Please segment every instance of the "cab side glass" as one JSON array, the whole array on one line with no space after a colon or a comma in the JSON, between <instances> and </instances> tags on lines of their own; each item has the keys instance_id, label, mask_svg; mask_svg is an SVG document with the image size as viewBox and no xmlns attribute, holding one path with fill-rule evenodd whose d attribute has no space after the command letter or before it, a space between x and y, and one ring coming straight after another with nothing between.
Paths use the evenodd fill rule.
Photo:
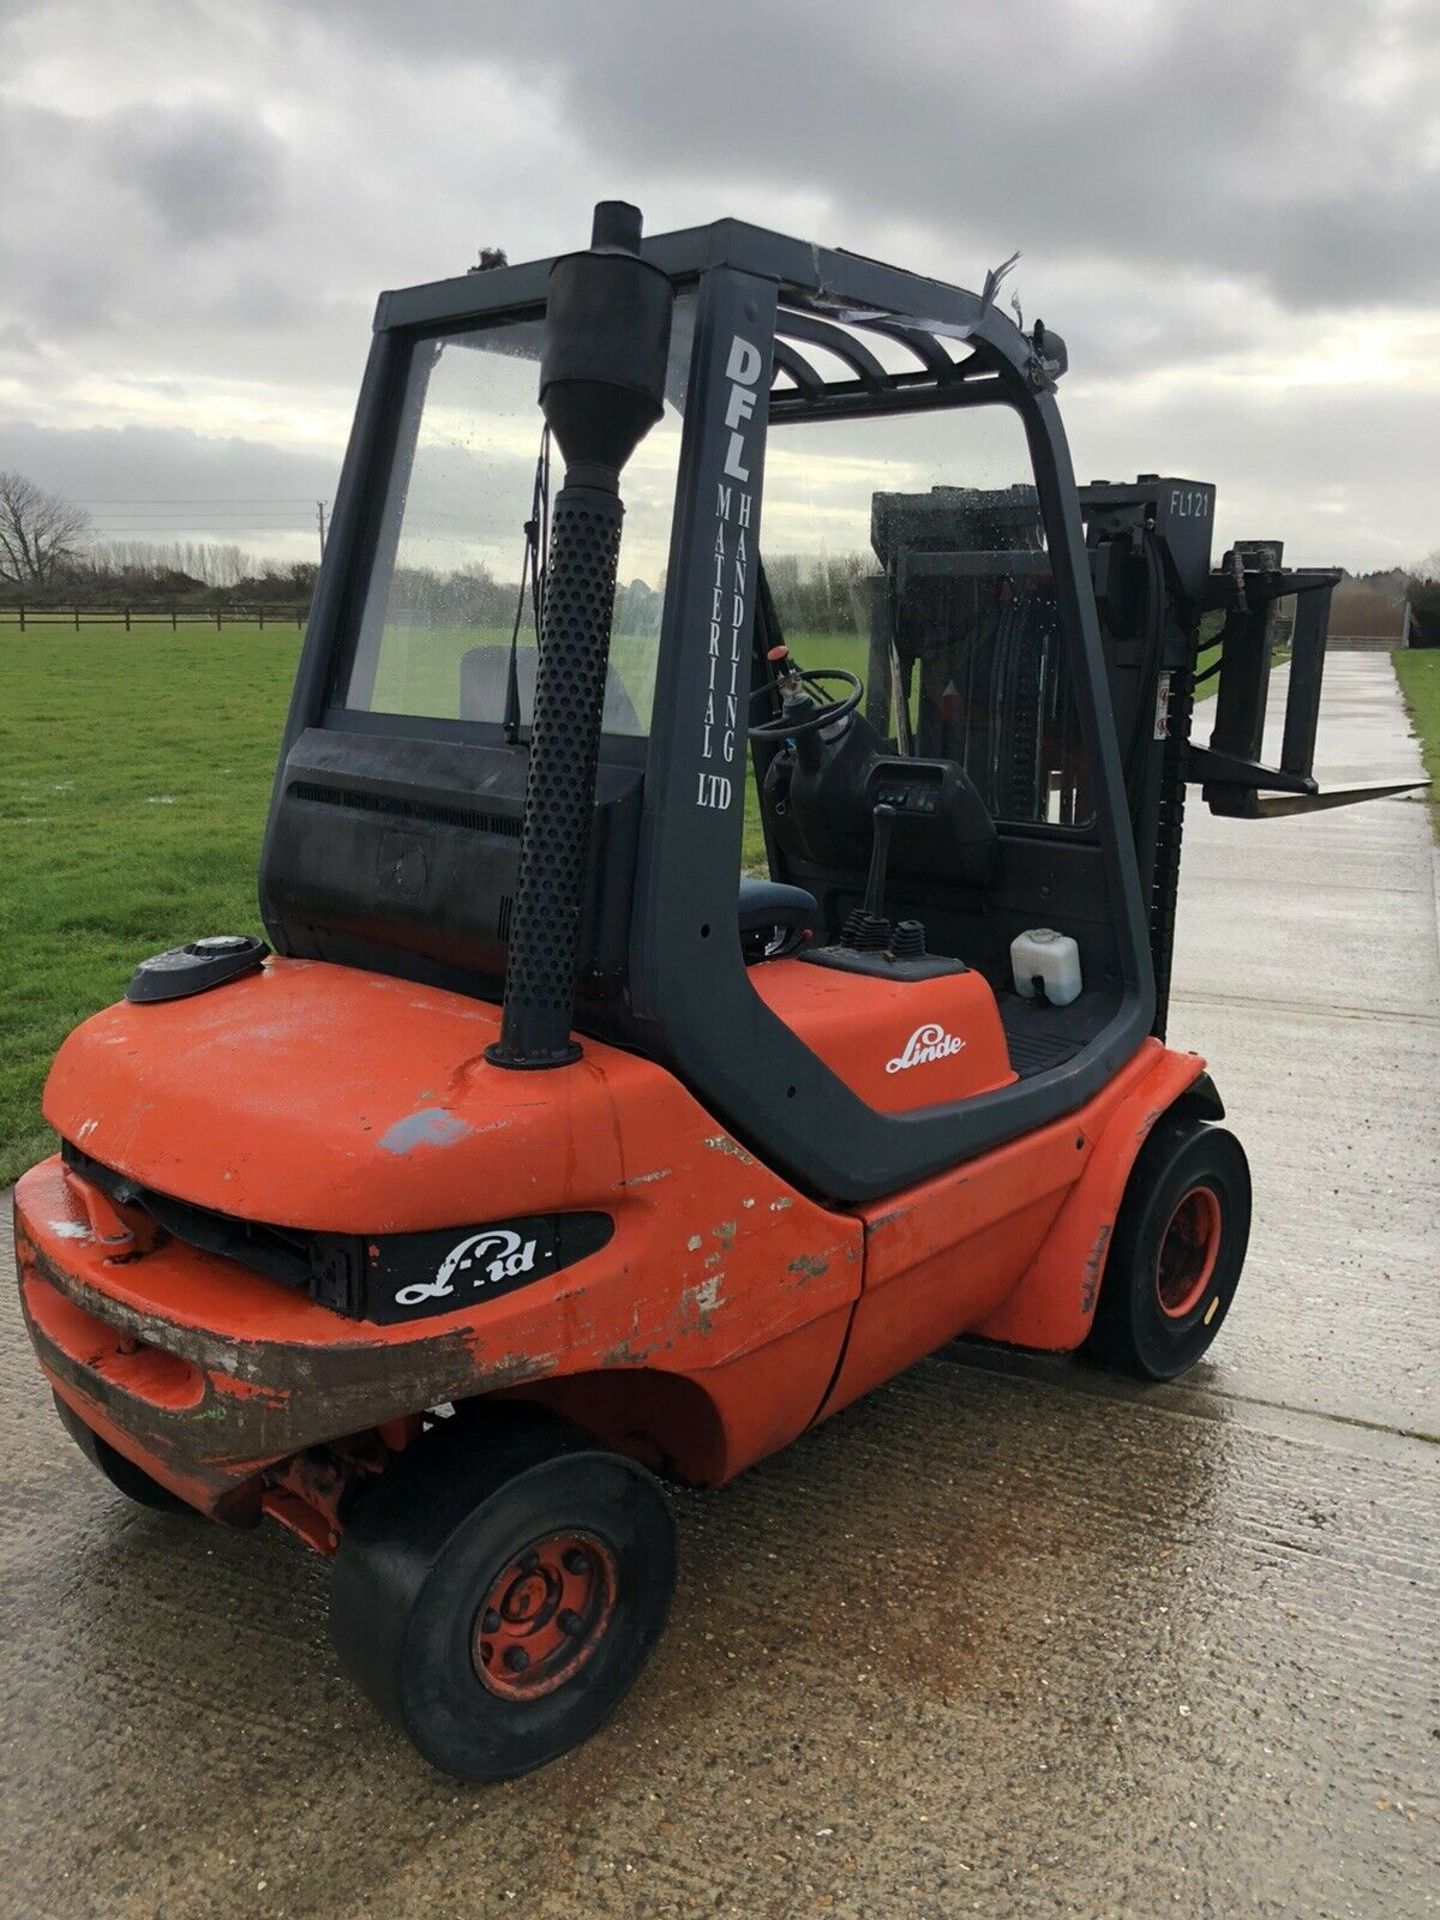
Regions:
<instances>
[{"instance_id":1,"label":"cab side glass","mask_svg":"<svg viewBox=\"0 0 1440 1920\"><path fill-rule=\"evenodd\" d=\"M767 451L761 546L768 582L785 640L806 667L848 667L867 681L866 717L903 752L962 765L997 822L1083 827L1093 819L1090 778L1070 688L1047 542L1022 424L1010 408L1000 404L867 419L772 424Z\"/></svg>"}]
</instances>

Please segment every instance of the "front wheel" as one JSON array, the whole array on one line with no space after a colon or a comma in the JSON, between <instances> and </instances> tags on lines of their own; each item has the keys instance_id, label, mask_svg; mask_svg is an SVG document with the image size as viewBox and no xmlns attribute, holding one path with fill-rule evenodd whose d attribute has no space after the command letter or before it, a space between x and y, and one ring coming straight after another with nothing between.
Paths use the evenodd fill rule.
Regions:
<instances>
[{"instance_id":1,"label":"front wheel","mask_svg":"<svg viewBox=\"0 0 1440 1920\"><path fill-rule=\"evenodd\" d=\"M1174 1380L1201 1359L1220 1330L1238 1284L1248 1242L1251 1211L1251 1184L1247 1160L1239 1141L1224 1128L1177 1116L1157 1122L1135 1162L1115 1227L1094 1322L1083 1351L1101 1364L1151 1380Z\"/></svg>"},{"instance_id":2,"label":"front wheel","mask_svg":"<svg viewBox=\"0 0 1440 1920\"><path fill-rule=\"evenodd\" d=\"M584 1436L542 1416L490 1430L488 1421L448 1423L413 1446L369 1489L350 1520L336 1556L330 1625L342 1661L373 1702L434 1766L460 1778L490 1780L514 1777L557 1758L596 1731L635 1681L661 1635L675 1581L674 1526L662 1491L645 1470L621 1456L594 1450Z\"/></svg>"}]
</instances>

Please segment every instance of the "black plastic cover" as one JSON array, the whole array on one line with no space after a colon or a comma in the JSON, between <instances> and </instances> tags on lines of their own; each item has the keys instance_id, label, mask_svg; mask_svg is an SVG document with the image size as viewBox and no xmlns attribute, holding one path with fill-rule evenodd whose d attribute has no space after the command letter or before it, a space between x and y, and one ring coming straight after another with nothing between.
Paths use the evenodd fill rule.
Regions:
<instances>
[{"instance_id":1,"label":"black plastic cover","mask_svg":"<svg viewBox=\"0 0 1440 1920\"><path fill-rule=\"evenodd\" d=\"M542 407L570 469L581 463L618 473L646 431L662 416L675 287L663 271L638 256L639 214L622 203L600 203L592 249L557 258L550 272L539 384Z\"/></svg>"},{"instance_id":2,"label":"black plastic cover","mask_svg":"<svg viewBox=\"0 0 1440 1920\"><path fill-rule=\"evenodd\" d=\"M369 968L497 999L505 968L518 869L527 753L503 744L312 727L290 749L270 832L262 878L262 903L278 948L288 954ZM593 809L577 980L583 997L607 998L618 992L625 972L637 834L644 776L640 768L602 762Z\"/></svg>"},{"instance_id":3,"label":"black plastic cover","mask_svg":"<svg viewBox=\"0 0 1440 1920\"><path fill-rule=\"evenodd\" d=\"M158 1002L191 996L259 969L271 949L257 936L228 934L204 937L148 958L137 967L124 991L127 1001L140 1004Z\"/></svg>"},{"instance_id":4,"label":"black plastic cover","mask_svg":"<svg viewBox=\"0 0 1440 1920\"><path fill-rule=\"evenodd\" d=\"M930 954L908 957L889 951L864 951L841 943L806 949L800 957L810 964L862 975L906 982L915 982L967 973L970 969L961 961L952 957Z\"/></svg>"}]
</instances>

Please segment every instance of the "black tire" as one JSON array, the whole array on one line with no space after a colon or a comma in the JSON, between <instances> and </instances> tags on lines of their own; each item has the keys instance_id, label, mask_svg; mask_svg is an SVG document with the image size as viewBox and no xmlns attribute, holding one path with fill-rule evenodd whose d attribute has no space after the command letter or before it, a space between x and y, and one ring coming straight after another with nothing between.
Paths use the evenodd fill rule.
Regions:
<instances>
[{"instance_id":1,"label":"black tire","mask_svg":"<svg viewBox=\"0 0 1440 1920\"><path fill-rule=\"evenodd\" d=\"M1248 1242L1251 1213L1251 1184L1247 1160L1239 1141L1226 1129L1178 1115L1158 1122L1137 1158L1124 1195L1104 1273L1096 1315L1083 1352L1099 1364L1150 1380L1171 1381L1202 1358L1222 1326L1238 1284Z\"/></svg>"},{"instance_id":2,"label":"black tire","mask_svg":"<svg viewBox=\"0 0 1440 1920\"><path fill-rule=\"evenodd\" d=\"M456 1777L488 1781L514 1777L552 1761L596 1732L629 1690L661 1637L673 1590L676 1558L674 1525L663 1492L647 1471L552 1418L518 1409L496 1409L497 1418L444 1422L403 1454L357 1501L336 1555L330 1628L341 1662L378 1709L438 1769ZM525 1672L507 1667L518 1651L526 1654ZM494 1609L502 1593L506 1619Z\"/></svg>"},{"instance_id":3,"label":"black tire","mask_svg":"<svg viewBox=\"0 0 1440 1920\"><path fill-rule=\"evenodd\" d=\"M56 1393L54 1399L60 1420L80 1450L98 1471L131 1502L155 1511L194 1517L198 1511L135 1465L91 1429Z\"/></svg>"}]
</instances>

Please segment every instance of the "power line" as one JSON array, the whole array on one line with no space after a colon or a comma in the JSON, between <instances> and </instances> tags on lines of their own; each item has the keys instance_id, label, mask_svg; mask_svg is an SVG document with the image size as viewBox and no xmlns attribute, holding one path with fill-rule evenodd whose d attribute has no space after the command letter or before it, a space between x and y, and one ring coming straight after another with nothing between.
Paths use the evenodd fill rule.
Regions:
<instances>
[{"instance_id":1,"label":"power line","mask_svg":"<svg viewBox=\"0 0 1440 1920\"><path fill-rule=\"evenodd\" d=\"M150 524L118 522L114 524L91 529L91 537L102 539L121 532L170 543L195 537L212 535L232 540L255 535L303 533L307 530L301 523L250 523L223 525L188 523L182 526L169 527Z\"/></svg>"},{"instance_id":2,"label":"power line","mask_svg":"<svg viewBox=\"0 0 1440 1920\"><path fill-rule=\"evenodd\" d=\"M303 525L310 516L294 515L277 516L268 515L235 516L228 519L220 519L213 516L183 517L179 516L145 517L134 515L117 515L91 524L102 526L123 519L126 524L137 523L161 529L167 527L184 528L199 525L228 525L233 526L268 525Z\"/></svg>"},{"instance_id":3,"label":"power line","mask_svg":"<svg viewBox=\"0 0 1440 1920\"><path fill-rule=\"evenodd\" d=\"M286 507L267 503L250 508L208 508L198 505L193 511L218 518L244 518L256 515L264 517L308 517L314 503L308 501L304 506ZM185 518L188 510L180 508L145 508L129 509L118 506L97 510L97 518L114 517L179 520Z\"/></svg>"},{"instance_id":4,"label":"power line","mask_svg":"<svg viewBox=\"0 0 1440 1920\"><path fill-rule=\"evenodd\" d=\"M214 496L198 498L149 496L134 500L93 498L80 504L96 509L90 529L99 541L146 541L156 545L193 544L207 540L254 542L303 534L309 522L318 530L320 555L323 560L327 535L328 498L293 496Z\"/></svg>"},{"instance_id":5,"label":"power line","mask_svg":"<svg viewBox=\"0 0 1440 1920\"><path fill-rule=\"evenodd\" d=\"M249 520L230 522L189 520L165 523L122 521L93 524L91 530L96 533L114 531L122 525L132 530L160 535L193 532L208 529L223 532L303 530L304 521L267 521Z\"/></svg>"},{"instance_id":6,"label":"power line","mask_svg":"<svg viewBox=\"0 0 1440 1920\"><path fill-rule=\"evenodd\" d=\"M309 493L143 493L110 493L79 501L80 507L309 507L311 500Z\"/></svg>"},{"instance_id":7,"label":"power line","mask_svg":"<svg viewBox=\"0 0 1440 1920\"><path fill-rule=\"evenodd\" d=\"M308 511L261 509L249 514L239 513L227 514L201 511L194 515L176 513L124 512L118 509L94 517L97 521L120 520L139 520L178 525L192 524L199 520L219 522L229 521L240 523L279 520L303 522L313 517L313 503Z\"/></svg>"}]
</instances>

